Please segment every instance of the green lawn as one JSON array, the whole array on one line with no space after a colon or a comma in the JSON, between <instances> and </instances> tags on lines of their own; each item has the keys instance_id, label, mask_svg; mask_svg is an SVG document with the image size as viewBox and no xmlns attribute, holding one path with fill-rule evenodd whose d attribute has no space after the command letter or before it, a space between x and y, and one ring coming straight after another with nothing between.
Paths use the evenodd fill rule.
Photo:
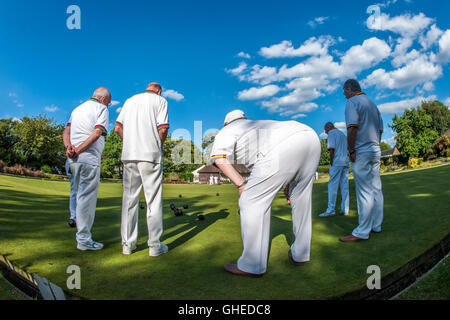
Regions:
<instances>
[{"instance_id":1,"label":"green lawn","mask_svg":"<svg viewBox=\"0 0 450 320\"><path fill-rule=\"evenodd\" d=\"M428 274L424 276L415 284L396 298L398 300L450 300L450 257L447 257L438 267Z\"/></svg>"},{"instance_id":2,"label":"green lawn","mask_svg":"<svg viewBox=\"0 0 450 320\"><path fill-rule=\"evenodd\" d=\"M294 267L288 260L287 253L293 240L290 210L282 194L279 194L272 207L272 241L267 275L258 279L232 276L223 270L224 263L234 263L242 252L236 188L230 185L213 186L181 185L164 185L164 233L162 239L171 249L168 254L155 258L148 257L145 217L142 211L140 218L138 252L130 256L122 256L120 234L121 184L103 183L100 188L96 219L93 230L94 239L105 244L104 250L97 252L81 252L76 250L75 231L67 226L69 186L67 182L44 181L4 176L0 176L0 252L30 273L36 273L65 288L67 279L66 268L73 264L81 266L82 289L71 291L77 295L92 299L318 299L333 297L364 287L368 277L367 266L379 265L384 276L428 250L450 232L450 190L449 185L450 165L383 176L383 188L385 199L385 220L382 233L373 235L368 242L350 244L338 242L339 237L350 233L357 224L356 203L353 180L350 184L351 200L349 217L340 216L326 219L316 217L327 208L327 182L322 180L315 184L313 195L313 232L311 262L302 268ZM189 212L205 214L205 221L199 221L193 216L174 217L169 207L172 202L179 206L185 203L190 205Z\"/></svg>"},{"instance_id":3,"label":"green lawn","mask_svg":"<svg viewBox=\"0 0 450 320\"><path fill-rule=\"evenodd\" d=\"M10 284L8 283L1 273L0 274L0 300L23 300L25 299L23 295Z\"/></svg>"}]
</instances>

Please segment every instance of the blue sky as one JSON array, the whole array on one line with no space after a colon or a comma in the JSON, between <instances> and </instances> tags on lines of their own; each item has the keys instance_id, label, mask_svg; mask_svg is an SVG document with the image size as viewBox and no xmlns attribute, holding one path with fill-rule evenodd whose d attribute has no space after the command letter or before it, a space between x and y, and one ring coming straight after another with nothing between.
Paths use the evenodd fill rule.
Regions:
<instances>
[{"instance_id":1,"label":"blue sky","mask_svg":"<svg viewBox=\"0 0 450 320\"><path fill-rule=\"evenodd\" d=\"M355 77L362 83L363 89L381 109L386 126L384 138L392 144L392 132L387 126L394 114L416 105L423 99L438 99L450 103L450 23L448 19L450 1L395 0L367 1L213 1L189 0L141 1L18 1L0 2L0 118L31 116L45 113L59 122L66 122L72 110L82 101L87 100L97 87L106 86L111 90L115 104L110 109L111 126L117 116L117 111L128 97L144 90L147 84L153 81L161 82L169 102L170 130L187 129L194 136L194 121L202 121L203 130L222 127L225 113L238 108L244 110L250 119L296 120L311 126L322 135L324 122L333 121L342 129L346 101L341 88L346 79ZM69 5L78 5L81 11L81 30L68 30L66 20L71 16L65 12ZM378 7L368 13L367 8L374 5Z\"/></svg>"}]
</instances>

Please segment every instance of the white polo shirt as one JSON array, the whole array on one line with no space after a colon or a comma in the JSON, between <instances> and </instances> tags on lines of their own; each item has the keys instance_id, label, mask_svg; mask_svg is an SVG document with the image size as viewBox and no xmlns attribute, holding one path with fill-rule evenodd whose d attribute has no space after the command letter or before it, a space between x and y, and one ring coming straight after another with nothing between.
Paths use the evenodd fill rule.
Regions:
<instances>
[{"instance_id":1,"label":"white polo shirt","mask_svg":"<svg viewBox=\"0 0 450 320\"><path fill-rule=\"evenodd\" d=\"M328 137L327 141L328 145L328 149L334 149L334 153L333 164L334 167L344 167L349 166L349 162L347 154L348 153L347 149L347 138L344 133L337 129L334 129L328 132Z\"/></svg>"},{"instance_id":2,"label":"white polo shirt","mask_svg":"<svg viewBox=\"0 0 450 320\"><path fill-rule=\"evenodd\" d=\"M355 144L355 151L360 152L371 152L380 150L380 133L383 129L383 121L380 113L377 107L366 95L362 93L347 100L345 115L347 128L352 127L358 128Z\"/></svg>"},{"instance_id":3,"label":"white polo shirt","mask_svg":"<svg viewBox=\"0 0 450 320\"><path fill-rule=\"evenodd\" d=\"M212 163L219 158L229 158L230 161L235 160L240 164L244 164L251 171L259 156L265 156L273 149L287 138L297 132L313 130L309 127L296 121L283 121L261 120L257 121L240 119L233 122L226 126L216 135L211 152L210 162Z\"/></svg>"},{"instance_id":4,"label":"white polo shirt","mask_svg":"<svg viewBox=\"0 0 450 320\"><path fill-rule=\"evenodd\" d=\"M95 129L100 129L103 135L75 159L69 159L69 163L76 162L86 163L95 166L100 166L101 162L101 155L103 151L105 143L105 136L107 136L107 132L109 117L108 107L104 105L93 98L74 109L69 120L68 125L70 128L70 137L72 145L78 147L91 136Z\"/></svg>"},{"instance_id":5,"label":"white polo shirt","mask_svg":"<svg viewBox=\"0 0 450 320\"><path fill-rule=\"evenodd\" d=\"M116 121L115 125L123 128L123 138L122 161L145 161L157 163L162 163L162 147L160 138L158 132L165 128L169 128L168 108L168 104L166 99L151 91L146 91L130 98L126 101Z\"/></svg>"}]
</instances>

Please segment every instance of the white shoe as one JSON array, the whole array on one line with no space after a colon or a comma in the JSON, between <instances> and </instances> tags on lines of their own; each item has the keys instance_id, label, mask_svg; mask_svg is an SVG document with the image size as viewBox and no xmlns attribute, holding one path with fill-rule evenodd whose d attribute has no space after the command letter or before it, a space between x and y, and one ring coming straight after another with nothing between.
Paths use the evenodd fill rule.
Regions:
<instances>
[{"instance_id":1,"label":"white shoe","mask_svg":"<svg viewBox=\"0 0 450 320\"><path fill-rule=\"evenodd\" d=\"M77 245L77 249L83 251L89 250L93 250L94 251L103 249L103 244L98 242L97 242L94 241L89 244L82 244L78 243Z\"/></svg>"},{"instance_id":2,"label":"white shoe","mask_svg":"<svg viewBox=\"0 0 450 320\"><path fill-rule=\"evenodd\" d=\"M155 257L163 254L167 252L168 252L168 247L164 244L161 243L159 247L150 247L149 250L149 256Z\"/></svg>"},{"instance_id":3,"label":"white shoe","mask_svg":"<svg viewBox=\"0 0 450 320\"><path fill-rule=\"evenodd\" d=\"M122 254L127 255L131 255L133 252L134 251L136 250L136 245L135 245L131 248L127 246L123 246L123 249Z\"/></svg>"},{"instance_id":4,"label":"white shoe","mask_svg":"<svg viewBox=\"0 0 450 320\"><path fill-rule=\"evenodd\" d=\"M326 212L321 214L318 216L324 218L328 217L332 217L335 216L335 213L330 213Z\"/></svg>"}]
</instances>

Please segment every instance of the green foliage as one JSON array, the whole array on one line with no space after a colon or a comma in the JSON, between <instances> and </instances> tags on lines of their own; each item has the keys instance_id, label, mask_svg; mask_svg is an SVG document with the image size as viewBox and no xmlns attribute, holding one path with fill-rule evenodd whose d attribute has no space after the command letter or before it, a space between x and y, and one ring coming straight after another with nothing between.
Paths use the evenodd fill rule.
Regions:
<instances>
[{"instance_id":1,"label":"green foliage","mask_svg":"<svg viewBox=\"0 0 450 320\"><path fill-rule=\"evenodd\" d=\"M17 121L13 121L11 117L10 119L0 119L0 159L3 160L6 165L13 165L15 161L13 152L11 152L14 145L17 141L17 137L13 133L14 125L17 124Z\"/></svg>"},{"instance_id":2,"label":"green foliage","mask_svg":"<svg viewBox=\"0 0 450 320\"><path fill-rule=\"evenodd\" d=\"M389 126L397 133L397 147L402 156L403 160L406 160L412 157L427 157L429 153L430 148L439 135L436 130L432 127L433 118L421 107L406 110L402 116L395 115L393 119L393 124Z\"/></svg>"},{"instance_id":3,"label":"green foliage","mask_svg":"<svg viewBox=\"0 0 450 320\"><path fill-rule=\"evenodd\" d=\"M11 163L23 165L37 169L45 165L52 167L64 168L65 158L65 149L62 140L61 135L64 128L63 124L56 124L53 119L46 118L46 115L41 115L32 118L24 117L19 121L13 122L10 132L12 136L10 141L13 145L9 151L13 153L10 159Z\"/></svg>"},{"instance_id":4,"label":"green foliage","mask_svg":"<svg viewBox=\"0 0 450 320\"><path fill-rule=\"evenodd\" d=\"M431 124L431 128L437 131L438 135L441 136L449 129L450 125L450 110L444 104L439 101L428 102L424 101L421 106L425 111L429 115L430 115L432 119Z\"/></svg>"},{"instance_id":5,"label":"green foliage","mask_svg":"<svg viewBox=\"0 0 450 320\"><path fill-rule=\"evenodd\" d=\"M432 147L431 146L430 152L438 157L443 157L448 156L448 151L450 148L450 135L445 135L437 139L437 140Z\"/></svg>"},{"instance_id":6,"label":"green foliage","mask_svg":"<svg viewBox=\"0 0 450 320\"><path fill-rule=\"evenodd\" d=\"M163 167L164 173L169 173L173 172L178 173L188 172L189 173L195 170L204 164L203 155L200 149L191 141L186 140L182 139L178 140L172 140L169 134L163 146L164 168Z\"/></svg>"},{"instance_id":7,"label":"green foliage","mask_svg":"<svg viewBox=\"0 0 450 320\"><path fill-rule=\"evenodd\" d=\"M384 142L381 142L380 145L381 151L386 151L392 149L392 147L388 144Z\"/></svg>"},{"instance_id":8,"label":"green foliage","mask_svg":"<svg viewBox=\"0 0 450 320\"><path fill-rule=\"evenodd\" d=\"M103 151L101 163L101 174L102 178L122 178L123 172L123 165L121 161L122 145L122 141L119 135L114 132L116 131L112 130L111 131L105 140L105 147Z\"/></svg>"},{"instance_id":9,"label":"green foliage","mask_svg":"<svg viewBox=\"0 0 450 320\"><path fill-rule=\"evenodd\" d=\"M45 165L41 167L41 171L45 173L46 174L51 174L52 172L52 170L50 166L49 165Z\"/></svg>"},{"instance_id":10,"label":"green foliage","mask_svg":"<svg viewBox=\"0 0 450 320\"><path fill-rule=\"evenodd\" d=\"M319 165L329 165L330 163L330 156L327 145L327 139L323 139L322 141L321 139L321 153Z\"/></svg>"}]
</instances>

